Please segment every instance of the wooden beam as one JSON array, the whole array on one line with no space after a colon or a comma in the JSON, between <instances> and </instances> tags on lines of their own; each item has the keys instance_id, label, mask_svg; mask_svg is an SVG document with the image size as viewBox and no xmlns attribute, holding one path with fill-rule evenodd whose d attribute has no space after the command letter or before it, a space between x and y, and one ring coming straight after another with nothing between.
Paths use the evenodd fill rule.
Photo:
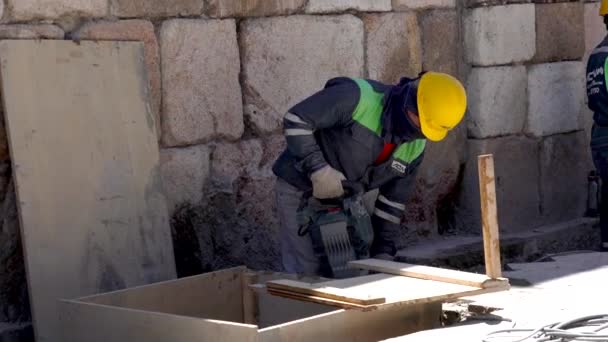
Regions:
<instances>
[{"instance_id":1,"label":"wooden beam","mask_svg":"<svg viewBox=\"0 0 608 342\"><path fill-rule=\"evenodd\" d=\"M287 291L277 290L269 288L268 293L275 296L302 301L333 306L334 307L345 309L357 309L376 308L376 305L368 305L370 306L356 304L337 300L333 299L320 297L312 295L308 295Z\"/></svg>"},{"instance_id":2,"label":"wooden beam","mask_svg":"<svg viewBox=\"0 0 608 342\"><path fill-rule=\"evenodd\" d=\"M377 259L366 259L349 262L349 266L360 269L385 273L421 279L438 281L455 284L484 288L501 287L508 286L508 280L504 278L493 279L485 275L446 269L437 268L433 267L416 265Z\"/></svg>"},{"instance_id":3,"label":"wooden beam","mask_svg":"<svg viewBox=\"0 0 608 342\"><path fill-rule=\"evenodd\" d=\"M509 288L508 282L502 287L482 288L415 278L397 275L383 274L379 273L360 277L336 280L324 283L324 287L339 289L350 296L384 296L387 302L380 304L363 305L341 300L333 299L293 292L289 290L267 288L270 294L277 295L299 300L307 301L344 308L350 308L365 311L373 310L379 308L383 309L396 306L400 307L440 301L450 301L465 296L469 296L505 290Z\"/></svg>"},{"instance_id":4,"label":"wooden beam","mask_svg":"<svg viewBox=\"0 0 608 342\"><path fill-rule=\"evenodd\" d=\"M480 188L480 195L481 213L484 247L485 262L486 268L486 275L492 279L501 278L500 244L497 214L496 191L493 156L491 155L482 155L478 157L479 184Z\"/></svg>"},{"instance_id":5,"label":"wooden beam","mask_svg":"<svg viewBox=\"0 0 608 342\"><path fill-rule=\"evenodd\" d=\"M381 304L387 300L382 296L376 296L365 293L361 295L344 289L321 284L317 284L283 279L284 280L279 280L267 282L268 289L294 293L331 299L354 304L363 305Z\"/></svg>"}]
</instances>

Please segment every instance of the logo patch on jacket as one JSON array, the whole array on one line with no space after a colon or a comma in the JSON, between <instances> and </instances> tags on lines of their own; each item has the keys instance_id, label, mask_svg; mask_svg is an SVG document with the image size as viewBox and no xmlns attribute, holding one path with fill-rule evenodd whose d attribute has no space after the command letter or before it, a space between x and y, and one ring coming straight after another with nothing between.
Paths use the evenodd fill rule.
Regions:
<instances>
[{"instance_id":1,"label":"logo patch on jacket","mask_svg":"<svg viewBox=\"0 0 608 342\"><path fill-rule=\"evenodd\" d=\"M406 165L395 160L393 160L391 165L392 169L399 173L404 174L406 174L405 173L407 169L407 165Z\"/></svg>"}]
</instances>

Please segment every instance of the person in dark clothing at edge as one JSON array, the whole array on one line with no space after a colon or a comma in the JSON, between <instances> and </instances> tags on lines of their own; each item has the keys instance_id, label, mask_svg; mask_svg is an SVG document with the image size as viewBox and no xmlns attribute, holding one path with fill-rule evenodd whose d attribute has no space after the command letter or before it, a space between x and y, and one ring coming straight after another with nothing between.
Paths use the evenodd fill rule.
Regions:
<instances>
[{"instance_id":1,"label":"person in dark clothing at edge","mask_svg":"<svg viewBox=\"0 0 608 342\"><path fill-rule=\"evenodd\" d=\"M599 172L600 178L602 182L601 189L600 220L601 238L600 250L608 251L608 87L608 35L592 52L587 63L586 78L588 106L593 112L593 116L594 124L592 129L590 146L594 163L596 168ZM602 16L608 30L608 0L602 0L600 7L599 15Z\"/></svg>"},{"instance_id":2,"label":"person in dark clothing at edge","mask_svg":"<svg viewBox=\"0 0 608 342\"><path fill-rule=\"evenodd\" d=\"M364 185L366 191L379 189L372 217L374 237L369 254L374 258L391 259L396 253L395 240L399 233L401 219L416 173L424 155L426 140L439 141L445 138L448 132L461 122L467 107L466 93L462 84L455 78L447 74L435 72L423 72L416 79L402 78L396 85L388 85L373 80L342 77L330 79L323 89L292 107L284 116L283 126L287 147L274 164L273 171L278 177L275 190L280 224L280 235L282 262L286 272L310 275L317 275L319 271L319 261L314 252L311 237L298 235L297 211L304 194L312 189L312 195L319 199L338 198L344 194L342 180L356 181Z\"/></svg>"}]
</instances>

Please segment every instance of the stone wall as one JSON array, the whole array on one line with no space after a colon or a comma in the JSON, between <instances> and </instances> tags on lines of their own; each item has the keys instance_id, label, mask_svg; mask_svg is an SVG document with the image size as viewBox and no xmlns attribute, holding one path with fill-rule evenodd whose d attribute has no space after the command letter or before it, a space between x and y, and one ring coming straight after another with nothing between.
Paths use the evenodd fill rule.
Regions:
<instances>
[{"instance_id":1,"label":"stone wall","mask_svg":"<svg viewBox=\"0 0 608 342\"><path fill-rule=\"evenodd\" d=\"M584 84L586 59L590 50L600 42L606 31L598 12L599 2L585 3L579 1L469 1L464 11L465 46L467 63L470 67L467 86L470 93L470 104L467 125L468 153L456 216L462 219L469 232L479 231L479 192L475 185L477 181L477 154L490 153L495 154L499 223L504 232L523 231L542 224L550 224L582 216L586 207L586 175L592 168L588 145L591 113L586 109Z\"/></svg>"},{"instance_id":2,"label":"stone wall","mask_svg":"<svg viewBox=\"0 0 608 342\"><path fill-rule=\"evenodd\" d=\"M157 115L163 179L170 204L179 275L183 276L242 263L256 269L280 269L271 164L285 146L280 127L281 117L290 106L321 88L327 79L342 75L374 78L386 82L395 82L402 76L415 76L424 69L453 73L468 84L470 106L466 121L443 142L430 144L412 197L407 207L400 246L451 232L478 232L478 193L475 172L476 154L491 152L496 154L501 228L512 232L583 214L585 174L589 168L586 146L589 114L583 110L583 56L599 35L592 31L583 42L585 19L603 30L593 12L598 3L533 3L529 1L379 0L0 0L0 39L143 40L153 110ZM28 319L23 268L5 132L0 131L0 190L4 219L0 232L0 321Z\"/></svg>"}]
</instances>

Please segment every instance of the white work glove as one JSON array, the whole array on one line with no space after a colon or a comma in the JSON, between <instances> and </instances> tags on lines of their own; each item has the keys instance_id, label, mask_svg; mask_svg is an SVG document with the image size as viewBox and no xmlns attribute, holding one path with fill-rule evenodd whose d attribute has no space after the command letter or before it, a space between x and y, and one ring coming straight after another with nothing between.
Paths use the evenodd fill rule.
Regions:
<instances>
[{"instance_id":1,"label":"white work glove","mask_svg":"<svg viewBox=\"0 0 608 342\"><path fill-rule=\"evenodd\" d=\"M342 173L328 165L312 173L310 177L313 187L313 197L320 199L337 198L342 196L344 194L344 190L342 186L342 181L347 179Z\"/></svg>"}]
</instances>

